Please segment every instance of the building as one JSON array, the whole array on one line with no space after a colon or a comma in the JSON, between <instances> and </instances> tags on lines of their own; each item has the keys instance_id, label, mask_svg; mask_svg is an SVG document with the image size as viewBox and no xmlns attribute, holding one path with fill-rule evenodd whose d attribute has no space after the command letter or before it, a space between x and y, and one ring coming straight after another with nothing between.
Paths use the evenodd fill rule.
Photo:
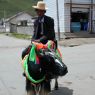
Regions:
<instances>
[{"instance_id":1,"label":"building","mask_svg":"<svg viewBox=\"0 0 95 95\"><path fill-rule=\"evenodd\" d=\"M33 34L33 21L32 16L25 12L21 12L11 17L6 19L5 21L4 19L4 22L5 26L4 24L5 31L3 32L14 32L22 34Z\"/></svg>"},{"instance_id":2,"label":"building","mask_svg":"<svg viewBox=\"0 0 95 95\"><path fill-rule=\"evenodd\" d=\"M79 31L86 32L90 32L94 31L93 32L95 31L94 27L95 23L95 0L65 0L64 7L65 11L64 9L65 24L66 23L68 27L66 28L65 29L66 32L81 32Z\"/></svg>"},{"instance_id":3,"label":"building","mask_svg":"<svg viewBox=\"0 0 95 95\"><path fill-rule=\"evenodd\" d=\"M91 32L91 31L95 32L95 27L94 29L95 23L95 0L58 0L58 7L59 23L60 33L69 32ZM55 31L58 32L58 26L57 11L57 0L43 0L45 1L48 8L47 12L46 14L54 18L55 22ZM59 34L62 36L64 35Z\"/></svg>"}]
</instances>

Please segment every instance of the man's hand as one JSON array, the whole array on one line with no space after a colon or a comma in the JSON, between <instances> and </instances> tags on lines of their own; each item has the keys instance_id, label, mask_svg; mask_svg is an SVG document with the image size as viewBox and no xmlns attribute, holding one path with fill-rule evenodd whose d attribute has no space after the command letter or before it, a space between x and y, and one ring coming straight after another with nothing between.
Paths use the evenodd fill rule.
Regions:
<instances>
[{"instance_id":1,"label":"man's hand","mask_svg":"<svg viewBox=\"0 0 95 95\"><path fill-rule=\"evenodd\" d=\"M36 42L40 43L40 40L33 40Z\"/></svg>"},{"instance_id":2,"label":"man's hand","mask_svg":"<svg viewBox=\"0 0 95 95\"><path fill-rule=\"evenodd\" d=\"M40 43L40 40L39 39L37 40L31 40L31 44L33 41L39 43Z\"/></svg>"}]
</instances>

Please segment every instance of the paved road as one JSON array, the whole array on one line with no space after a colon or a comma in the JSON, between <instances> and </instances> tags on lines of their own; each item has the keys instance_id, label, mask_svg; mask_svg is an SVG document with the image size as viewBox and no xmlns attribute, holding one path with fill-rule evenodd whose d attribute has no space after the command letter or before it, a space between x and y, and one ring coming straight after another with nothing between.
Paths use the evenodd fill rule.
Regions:
<instances>
[{"instance_id":1,"label":"paved road","mask_svg":"<svg viewBox=\"0 0 95 95\"><path fill-rule=\"evenodd\" d=\"M22 70L21 66L20 62L21 64L21 58L20 60L21 53L24 48L25 47L30 43L29 41L14 39L14 38L1 35L0 36L0 95L24 95L25 91L24 89L25 83L24 84L25 79L22 76Z\"/></svg>"},{"instance_id":2,"label":"paved road","mask_svg":"<svg viewBox=\"0 0 95 95\"><path fill-rule=\"evenodd\" d=\"M60 51L61 50L64 57L63 57L65 64L67 64L69 71L69 73L65 76L61 78L59 78L59 85L60 87L58 91L52 91L51 95L95 95L95 57L95 44L91 44L89 45L85 45L74 47L60 47ZM21 62L21 58L20 58L22 50L30 43L29 41L17 39L11 37L3 36L5 35L0 35L0 95L25 95L25 80L22 76L22 70L20 62ZM52 87L53 89L54 82L52 82Z\"/></svg>"}]
</instances>

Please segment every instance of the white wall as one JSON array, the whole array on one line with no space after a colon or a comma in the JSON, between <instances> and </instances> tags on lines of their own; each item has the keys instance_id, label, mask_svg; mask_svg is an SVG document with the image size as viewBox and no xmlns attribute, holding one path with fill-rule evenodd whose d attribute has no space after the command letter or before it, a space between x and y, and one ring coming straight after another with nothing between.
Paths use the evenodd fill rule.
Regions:
<instances>
[{"instance_id":1,"label":"white wall","mask_svg":"<svg viewBox=\"0 0 95 95\"><path fill-rule=\"evenodd\" d=\"M60 32L65 32L64 27L65 29L64 24L64 14L65 16L64 11L64 0L59 0L59 14L60 26Z\"/></svg>"},{"instance_id":2,"label":"white wall","mask_svg":"<svg viewBox=\"0 0 95 95\"><path fill-rule=\"evenodd\" d=\"M33 35L33 29L34 31L33 26L28 26L26 27L17 27L17 33L24 34Z\"/></svg>"},{"instance_id":3,"label":"white wall","mask_svg":"<svg viewBox=\"0 0 95 95\"><path fill-rule=\"evenodd\" d=\"M56 4L56 0L43 0L45 1L48 8L46 15L51 16L53 19L54 17L55 27L55 32L58 32L57 25L57 11ZM59 0L59 18L60 28L60 32L64 32L64 0Z\"/></svg>"},{"instance_id":4,"label":"white wall","mask_svg":"<svg viewBox=\"0 0 95 95\"><path fill-rule=\"evenodd\" d=\"M56 0L44 0L48 8L47 13L46 11L46 15L52 17L54 20L55 26L55 30L57 33L57 19L56 15L57 17L56 10L56 2L55 4Z\"/></svg>"}]
</instances>

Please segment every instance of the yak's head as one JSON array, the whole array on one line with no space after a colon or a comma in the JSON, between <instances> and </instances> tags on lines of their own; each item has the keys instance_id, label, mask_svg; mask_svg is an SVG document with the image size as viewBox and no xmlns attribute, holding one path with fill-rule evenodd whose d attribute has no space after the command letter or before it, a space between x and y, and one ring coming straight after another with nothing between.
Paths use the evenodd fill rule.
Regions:
<instances>
[{"instance_id":1,"label":"yak's head","mask_svg":"<svg viewBox=\"0 0 95 95\"><path fill-rule=\"evenodd\" d=\"M45 52L43 57L42 58L42 69L43 67L46 71L46 73L49 73L53 75L54 76L63 76L68 72L67 67L62 61L59 57L57 57L55 53L50 51L46 51L48 52Z\"/></svg>"}]
</instances>

